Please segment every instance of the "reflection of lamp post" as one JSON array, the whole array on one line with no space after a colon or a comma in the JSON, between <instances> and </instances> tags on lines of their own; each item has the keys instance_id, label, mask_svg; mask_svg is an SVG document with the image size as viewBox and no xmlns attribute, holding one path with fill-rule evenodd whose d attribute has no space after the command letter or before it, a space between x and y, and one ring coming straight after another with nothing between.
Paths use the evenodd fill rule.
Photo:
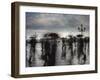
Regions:
<instances>
[{"instance_id":1,"label":"reflection of lamp post","mask_svg":"<svg viewBox=\"0 0 100 80\"><path fill-rule=\"evenodd\" d=\"M84 31L85 33L86 28L82 26L84 25L82 23L79 28L78 26L78 31L82 33L81 34L82 36Z\"/></svg>"}]
</instances>

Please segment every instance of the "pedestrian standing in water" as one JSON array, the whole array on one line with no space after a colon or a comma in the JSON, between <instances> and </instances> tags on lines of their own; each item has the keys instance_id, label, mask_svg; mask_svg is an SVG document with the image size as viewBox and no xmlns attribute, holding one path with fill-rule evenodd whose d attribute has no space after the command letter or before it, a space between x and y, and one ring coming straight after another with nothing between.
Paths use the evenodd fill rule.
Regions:
<instances>
[{"instance_id":1,"label":"pedestrian standing in water","mask_svg":"<svg viewBox=\"0 0 100 80\"><path fill-rule=\"evenodd\" d=\"M69 39L67 41L68 49L70 52L70 56L71 54L69 62L71 65L73 60L74 55L73 50L73 36L71 35L69 35Z\"/></svg>"},{"instance_id":2,"label":"pedestrian standing in water","mask_svg":"<svg viewBox=\"0 0 100 80\"><path fill-rule=\"evenodd\" d=\"M77 46L78 50L77 48L78 52L77 50L78 56L79 65L80 64L84 64L86 62L83 62L83 59L84 58L87 56L85 55L83 50L84 48L84 44L83 35L78 35L77 38L78 36L77 43L78 41ZM83 58L82 58L82 57L83 57Z\"/></svg>"},{"instance_id":3,"label":"pedestrian standing in water","mask_svg":"<svg viewBox=\"0 0 100 80\"><path fill-rule=\"evenodd\" d=\"M66 56L66 39L64 38L62 38L62 58L64 59Z\"/></svg>"},{"instance_id":4,"label":"pedestrian standing in water","mask_svg":"<svg viewBox=\"0 0 100 80\"><path fill-rule=\"evenodd\" d=\"M33 60L34 62L35 57L36 45L37 42L36 37L31 37L30 41L29 42L30 46L31 44L30 48L30 52L29 63L30 68L32 65Z\"/></svg>"},{"instance_id":5,"label":"pedestrian standing in water","mask_svg":"<svg viewBox=\"0 0 100 80\"><path fill-rule=\"evenodd\" d=\"M50 58L49 63L50 66L54 66L56 61L55 58L56 60L56 55L57 47L57 43L56 39L53 39L52 47L51 45L52 50L50 54Z\"/></svg>"},{"instance_id":6,"label":"pedestrian standing in water","mask_svg":"<svg viewBox=\"0 0 100 80\"><path fill-rule=\"evenodd\" d=\"M49 39L46 39L45 41L45 45L44 46L45 52L44 57L45 55L44 59L45 61L44 66L48 66L49 65L50 53L50 44Z\"/></svg>"}]
</instances>

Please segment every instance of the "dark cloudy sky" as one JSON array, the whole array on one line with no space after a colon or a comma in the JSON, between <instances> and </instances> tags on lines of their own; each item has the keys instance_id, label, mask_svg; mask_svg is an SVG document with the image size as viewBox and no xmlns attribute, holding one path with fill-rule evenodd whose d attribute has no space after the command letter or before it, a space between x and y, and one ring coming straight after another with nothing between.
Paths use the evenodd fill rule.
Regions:
<instances>
[{"instance_id":1,"label":"dark cloudy sky","mask_svg":"<svg viewBox=\"0 0 100 80\"><path fill-rule=\"evenodd\" d=\"M89 15L83 15L69 14L65 14L51 13L38 13L30 12L26 12L26 29L31 30L45 30L57 32L78 32L77 28L79 28L77 27L81 25L79 24L83 24L84 27L86 27L86 33L89 33Z\"/></svg>"}]
</instances>

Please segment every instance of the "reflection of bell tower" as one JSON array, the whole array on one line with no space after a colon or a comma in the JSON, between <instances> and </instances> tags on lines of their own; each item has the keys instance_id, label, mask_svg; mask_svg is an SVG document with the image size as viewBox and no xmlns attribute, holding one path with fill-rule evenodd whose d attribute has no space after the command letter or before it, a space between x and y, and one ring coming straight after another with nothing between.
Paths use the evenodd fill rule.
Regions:
<instances>
[{"instance_id":1,"label":"reflection of bell tower","mask_svg":"<svg viewBox=\"0 0 100 80\"><path fill-rule=\"evenodd\" d=\"M85 32L86 29L83 25L82 23L78 28L78 30L81 34L82 36L84 31Z\"/></svg>"}]
</instances>

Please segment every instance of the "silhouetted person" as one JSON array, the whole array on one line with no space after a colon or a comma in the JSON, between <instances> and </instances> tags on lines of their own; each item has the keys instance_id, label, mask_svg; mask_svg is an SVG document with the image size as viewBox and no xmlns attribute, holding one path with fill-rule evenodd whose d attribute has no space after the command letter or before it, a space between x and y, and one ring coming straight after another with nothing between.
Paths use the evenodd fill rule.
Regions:
<instances>
[{"instance_id":1,"label":"silhouetted person","mask_svg":"<svg viewBox=\"0 0 100 80\"><path fill-rule=\"evenodd\" d=\"M84 40L84 52L85 50L83 61L84 59L84 62L85 64L86 60L89 55L89 37L85 37Z\"/></svg>"},{"instance_id":2,"label":"silhouetted person","mask_svg":"<svg viewBox=\"0 0 100 80\"><path fill-rule=\"evenodd\" d=\"M41 41L41 46L42 56L41 54L42 58L44 54L44 48L45 40L43 39L41 39L40 43Z\"/></svg>"},{"instance_id":3,"label":"silhouetted person","mask_svg":"<svg viewBox=\"0 0 100 80\"><path fill-rule=\"evenodd\" d=\"M54 66L55 64L56 51L57 47L57 43L56 39L60 37L59 36L57 33L47 33L43 35L45 36L43 37L47 38L44 44L45 54L45 60L44 58L45 61L44 66Z\"/></svg>"},{"instance_id":4,"label":"silhouetted person","mask_svg":"<svg viewBox=\"0 0 100 80\"><path fill-rule=\"evenodd\" d=\"M71 52L71 56L73 59L73 37L71 36L69 36L68 43L69 49Z\"/></svg>"},{"instance_id":5,"label":"silhouetted person","mask_svg":"<svg viewBox=\"0 0 100 80\"><path fill-rule=\"evenodd\" d=\"M49 61L49 66L54 66L56 61L55 60L56 56L57 44L56 38L55 40L54 38L51 48L52 48L51 51Z\"/></svg>"},{"instance_id":6,"label":"silhouetted person","mask_svg":"<svg viewBox=\"0 0 100 80\"><path fill-rule=\"evenodd\" d=\"M78 50L78 58L79 62L80 62L80 59L83 55L83 58L81 60L85 60L86 59L86 55L85 55L83 50L84 48L84 41L82 37L82 35L79 35L77 42L78 42L77 46ZM83 63L79 63L81 64L83 64Z\"/></svg>"},{"instance_id":7,"label":"silhouetted person","mask_svg":"<svg viewBox=\"0 0 100 80\"><path fill-rule=\"evenodd\" d=\"M37 41L35 37L31 37L30 41L29 42L30 46L31 44L30 49L30 53L29 62L29 66L32 66L32 62L35 57L35 55L36 43Z\"/></svg>"},{"instance_id":8,"label":"silhouetted person","mask_svg":"<svg viewBox=\"0 0 100 80\"><path fill-rule=\"evenodd\" d=\"M66 39L64 38L62 38L62 58L65 58L66 56Z\"/></svg>"},{"instance_id":9,"label":"silhouetted person","mask_svg":"<svg viewBox=\"0 0 100 80\"><path fill-rule=\"evenodd\" d=\"M45 61L44 66L48 66L49 65L50 53L50 43L48 39L45 41L44 47L45 49L44 59Z\"/></svg>"}]
</instances>

